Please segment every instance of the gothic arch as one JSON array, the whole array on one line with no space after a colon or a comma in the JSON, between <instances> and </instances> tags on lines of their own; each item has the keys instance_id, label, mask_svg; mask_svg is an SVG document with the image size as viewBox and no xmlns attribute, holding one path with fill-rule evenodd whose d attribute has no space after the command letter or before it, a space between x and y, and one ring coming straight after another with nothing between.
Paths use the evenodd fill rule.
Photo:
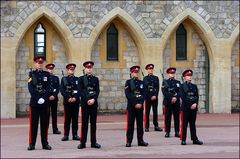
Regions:
<instances>
[{"instance_id":1,"label":"gothic arch","mask_svg":"<svg viewBox=\"0 0 240 159\"><path fill-rule=\"evenodd\" d=\"M15 52L17 52L18 47L27 30L39 19L43 16L44 16L50 21L60 34L60 35L63 40L65 46L67 50L67 55L69 62L71 59L72 48L70 42L73 37L72 33L62 19L55 13L45 6L43 6L39 8L29 16L24 21L20 26L17 31L14 38L15 38L16 41L15 46Z\"/></svg>"},{"instance_id":2,"label":"gothic arch","mask_svg":"<svg viewBox=\"0 0 240 159\"><path fill-rule=\"evenodd\" d=\"M231 49L239 36L239 24L238 24L232 33L231 38L230 36L230 41Z\"/></svg>"},{"instance_id":3,"label":"gothic arch","mask_svg":"<svg viewBox=\"0 0 240 159\"><path fill-rule=\"evenodd\" d=\"M89 52L89 56L90 58L91 51L93 47L93 46L101 32L112 20L118 17L125 25L128 31L136 43L139 52L140 58L141 60L143 56L143 47L142 49L143 44L145 41L146 37L143 31L135 20L125 11L119 7L117 7L112 10L106 15L102 18L94 28L91 33L89 39L90 39L90 43L89 48L90 48Z\"/></svg>"},{"instance_id":4,"label":"gothic arch","mask_svg":"<svg viewBox=\"0 0 240 159\"><path fill-rule=\"evenodd\" d=\"M209 86L209 96L211 96L213 89L212 89L214 84L213 84L211 79L213 78L212 75L213 77L212 73L214 72L214 44L217 39L216 39L214 34L210 27L209 26L202 17L197 14L196 12L189 8L188 8L172 20L166 29L163 33L160 42L161 40L162 49L164 50L165 47L168 40L172 33L184 20L189 19L194 23L194 27L203 41L205 45L208 52L210 72L209 73L210 78L209 81L210 81ZM213 106L211 103L212 103L212 98L209 97L209 112L212 112ZM164 56L162 55L158 58L162 58Z\"/></svg>"},{"instance_id":5,"label":"gothic arch","mask_svg":"<svg viewBox=\"0 0 240 159\"><path fill-rule=\"evenodd\" d=\"M186 19L188 18L189 19L196 24L198 31L203 32L200 35L206 45L209 54L209 58L210 62L212 60L214 55L213 50L213 44L212 42L216 39L214 34L210 27L201 16L199 16L196 12L189 8L186 9L186 10L181 13L176 17L171 22L163 33L161 38L162 48L165 48L166 43L170 36L173 31L174 30Z\"/></svg>"},{"instance_id":6,"label":"gothic arch","mask_svg":"<svg viewBox=\"0 0 240 159\"><path fill-rule=\"evenodd\" d=\"M51 22L51 24L56 30L58 34L62 40L65 48L66 48L66 56L68 61L72 61L72 46L71 42L72 42L74 38L72 34L72 33L67 26L58 15L46 7L44 6L43 6L39 8L25 19L23 23L21 24L16 32L15 36L13 37L14 41L13 46L13 51L14 57L13 55L13 60L17 63L16 61L17 57L18 49L20 46L22 40L31 26L35 23L41 18L44 17ZM12 108L10 109L14 110L14 115L12 116L16 117L16 89L17 81L15 80L10 81L14 84L11 84L14 86L14 90L12 90L14 103L15 104L11 105ZM14 78L12 79L16 79L16 68L14 64L14 71L12 75Z\"/></svg>"}]
</instances>

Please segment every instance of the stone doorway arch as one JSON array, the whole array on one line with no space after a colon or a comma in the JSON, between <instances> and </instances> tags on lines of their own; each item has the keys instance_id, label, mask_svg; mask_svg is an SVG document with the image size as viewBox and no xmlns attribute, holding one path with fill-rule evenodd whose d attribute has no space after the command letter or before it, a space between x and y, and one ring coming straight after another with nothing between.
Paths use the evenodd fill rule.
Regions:
<instances>
[{"instance_id":1,"label":"stone doorway arch","mask_svg":"<svg viewBox=\"0 0 240 159\"><path fill-rule=\"evenodd\" d=\"M205 52L207 52L207 58L205 71L207 72L206 77L206 83L210 83L206 85L205 92L208 94L206 98L206 112L212 112L213 107L212 102L212 98L208 98L212 93L212 88L214 83L212 83L211 78L211 72L213 72L213 68L214 66L213 62L212 62L214 58L213 46L215 38L214 34L211 29L205 21L196 12L189 8L186 9L186 10L181 13L176 17L170 23L166 29L163 33L161 39L161 43L163 50L164 50L171 35L177 28L180 24L187 20L191 21L193 25L194 28L202 40L203 42L202 48L206 47ZM158 57L162 59L164 52L161 57ZM209 65L208 63L209 60Z\"/></svg>"},{"instance_id":2,"label":"stone doorway arch","mask_svg":"<svg viewBox=\"0 0 240 159\"><path fill-rule=\"evenodd\" d=\"M14 45L15 50L18 48L21 41L28 29L39 19L44 16L45 17L49 20L59 33L67 49L67 55L70 62L72 58L71 56L72 48L71 43L71 39L73 39L73 37L72 33L68 27L60 17L55 13L45 6L42 6L39 8L29 16L28 16L25 20L20 26L17 31L14 37L16 41L15 47Z\"/></svg>"},{"instance_id":3,"label":"stone doorway arch","mask_svg":"<svg viewBox=\"0 0 240 159\"><path fill-rule=\"evenodd\" d=\"M88 57L90 60L91 52L93 46L101 32L110 22L116 18L118 18L122 21L129 33L132 37L136 44L139 51L140 58L144 57L143 52L144 48L142 47L144 44L146 40L146 37L144 33L136 21L125 11L119 7L116 7L101 19L97 25L95 26L90 35L89 40L90 41L89 44Z\"/></svg>"},{"instance_id":4,"label":"stone doorway arch","mask_svg":"<svg viewBox=\"0 0 240 159\"><path fill-rule=\"evenodd\" d=\"M142 30L132 17L121 8L117 7L107 14L98 24L93 30L90 36L90 42L89 46L90 55L88 58L93 60L95 63L95 71L100 80L100 90L101 92L99 98L99 109L103 111L119 112L125 111L126 105L126 99L124 93L124 88L125 82L129 77L129 68L134 65L143 65L141 60L144 56L144 52L142 47L146 38ZM102 48L106 45L103 38L106 38L106 30L110 23L114 23L119 32L119 61L114 63L114 62L105 61L102 55L105 54Z\"/></svg>"},{"instance_id":5,"label":"stone doorway arch","mask_svg":"<svg viewBox=\"0 0 240 159\"><path fill-rule=\"evenodd\" d=\"M72 60L72 46L71 42L74 38L71 32L67 26L57 14L51 11L51 10L44 6L42 6L35 11L29 16L25 19L23 23L20 25L15 34L14 37L6 39L10 44L11 42L11 47L7 47L7 43L5 44L6 46L4 50L6 52L8 52L8 56L9 60L11 58L12 63L16 63L16 58L18 49L23 38L28 29L40 18L44 16L45 17L50 21L58 32L61 37L66 48L68 62ZM6 86L2 85L1 87L8 91L2 96L2 99L1 104L5 113L2 117L10 117L15 118L16 116L16 65L13 65L9 71L7 81L1 81L6 84L4 85ZM5 89L7 88L12 88L10 89Z\"/></svg>"}]
</instances>

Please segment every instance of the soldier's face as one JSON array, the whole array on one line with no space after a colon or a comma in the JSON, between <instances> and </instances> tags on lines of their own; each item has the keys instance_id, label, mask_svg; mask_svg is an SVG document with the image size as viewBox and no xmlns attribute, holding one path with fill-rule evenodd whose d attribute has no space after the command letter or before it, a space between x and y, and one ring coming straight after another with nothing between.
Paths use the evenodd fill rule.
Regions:
<instances>
[{"instance_id":1,"label":"soldier's face","mask_svg":"<svg viewBox=\"0 0 240 159\"><path fill-rule=\"evenodd\" d=\"M136 78L140 77L139 76L139 72L138 71L134 71L133 73L132 71L132 76Z\"/></svg>"},{"instance_id":2,"label":"soldier's face","mask_svg":"<svg viewBox=\"0 0 240 159\"><path fill-rule=\"evenodd\" d=\"M45 63L41 61L39 62L35 62L35 65L36 69L43 69L44 64Z\"/></svg>"},{"instance_id":3,"label":"soldier's face","mask_svg":"<svg viewBox=\"0 0 240 159\"><path fill-rule=\"evenodd\" d=\"M47 69L47 71L51 74L53 74L54 70L55 69Z\"/></svg>"},{"instance_id":4,"label":"soldier's face","mask_svg":"<svg viewBox=\"0 0 240 159\"><path fill-rule=\"evenodd\" d=\"M148 74L153 74L153 69L147 69Z\"/></svg>"},{"instance_id":5,"label":"soldier's face","mask_svg":"<svg viewBox=\"0 0 240 159\"><path fill-rule=\"evenodd\" d=\"M191 81L192 80L192 76L186 76L184 77L186 81Z\"/></svg>"},{"instance_id":6,"label":"soldier's face","mask_svg":"<svg viewBox=\"0 0 240 159\"><path fill-rule=\"evenodd\" d=\"M175 78L175 73L170 73L168 74L169 78Z\"/></svg>"},{"instance_id":7,"label":"soldier's face","mask_svg":"<svg viewBox=\"0 0 240 159\"><path fill-rule=\"evenodd\" d=\"M75 71L75 68L69 68L71 69L67 69L68 74L70 75L74 75Z\"/></svg>"},{"instance_id":8,"label":"soldier's face","mask_svg":"<svg viewBox=\"0 0 240 159\"><path fill-rule=\"evenodd\" d=\"M93 70L93 67L86 67L85 69L85 73L88 74L92 74Z\"/></svg>"}]
</instances>

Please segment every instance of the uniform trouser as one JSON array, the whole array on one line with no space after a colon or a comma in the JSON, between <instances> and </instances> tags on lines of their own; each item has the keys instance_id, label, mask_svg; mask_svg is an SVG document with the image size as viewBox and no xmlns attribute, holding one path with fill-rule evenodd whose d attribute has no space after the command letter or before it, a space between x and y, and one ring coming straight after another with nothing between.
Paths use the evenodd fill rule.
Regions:
<instances>
[{"instance_id":1,"label":"uniform trouser","mask_svg":"<svg viewBox=\"0 0 240 159\"><path fill-rule=\"evenodd\" d=\"M87 106L81 107L81 120L82 118L81 132L80 139L81 143L85 144L87 140L88 127L89 119L90 117L90 122L91 126L90 130L91 134L91 144L95 144L96 142L96 130L97 114L97 106L93 105L91 106Z\"/></svg>"},{"instance_id":2,"label":"uniform trouser","mask_svg":"<svg viewBox=\"0 0 240 159\"><path fill-rule=\"evenodd\" d=\"M179 132L179 122L180 122L179 120L180 108L179 104L166 104L168 105L164 105L164 131L168 133L170 133L171 129L171 121L172 115L173 113L174 121L174 126L175 132Z\"/></svg>"},{"instance_id":3,"label":"uniform trouser","mask_svg":"<svg viewBox=\"0 0 240 159\"><path fill-rule=\"evenodd\" d=\"M185 111L181 111L180 115L181 117L181 127L180 136L180 140L185 141L186 141L187 133L187 128L189 122L190 125L190 130L191 136L191 140L193 140L193 141L198 139L196 133L196 127L195 123L196 121L197 111L195 110L187 110Z\"/></svg>"},{"instance_id":4,"label":"uniform trouser","mask_svg":"<svg viewBox=\"0 0 240 159\"><path fill-rule=\"evenodd\" d=\"M149 117L151 108L152 106L153 116L153 123L155 127L158 127L158 100L153 100L155 101L149 100L151 101L145 101L145 106L146 106L144 110L145 110L145 117L144 115L145 126L144 124L145 128L149 128Z\"/></svg>"},{"instance_id":5,"label":"uniform trouser","mask_svg":"<svg viewBox=\"0 0 240 159\"><path fill-rule=\"evenodd\" d=\"M126 141L127 143L131 143L133 139L134 129L135 118L136 118L137 126L137 136L138 142L142 142L143 140L143 133L144 135L143 128L143 110L141 109L129 109L131 110L127 110L127 115L126 113L127 118L127 122L126 135L127 140Z\"/></svg>"},{"instance_id":6,"label":"uniform trouser","mask_svg":"<svg viewBox=\"0 0 240 159\"><path fill-rule=\"evenodd\" d=\"M52 100L54 101L50 101L50 105L52 120L52 126L53 132L58 130L57 125L57 111L58 101L56 100ZM50 113L49 114L50 116Z\"/></svg>"},{"instance_id":7,"label":"uniform trouser","mask_svg":"<svg viewBox=\"0 0 240 159\"><path fill-rule=\"evenodd\" d=\"M38 129L39 119L40 117L40 121L41 137L41 142L43 146L48 145L48 136L49 118L49 107L31 107L30 105L29 110L29 119L30 123L29 140L29 144L34 145L36 144L37 135Z\"/></svg>"},{"instance_id":8,"label":"uniform trouser","mask_svg":"<svg viewBox=\"0 0 240 159\"><path fill-rule=\"evenodd\" d=\"M71 120L72 122L72 136L76 136L77 134L78 128L78 124L79 108L79 104L65 104L64 107L64 136L69 136L70 126Z\"/></svg>"}]
</instances>

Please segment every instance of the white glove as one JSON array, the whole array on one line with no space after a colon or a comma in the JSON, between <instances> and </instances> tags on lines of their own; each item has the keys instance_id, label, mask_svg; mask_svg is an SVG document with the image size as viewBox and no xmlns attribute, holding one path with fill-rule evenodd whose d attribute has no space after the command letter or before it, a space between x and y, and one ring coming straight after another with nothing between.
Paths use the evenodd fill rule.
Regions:
<instances>
[{"instance_id":1,"label":"white glove","mask_svg":"<svg viewBox=\"0 0 240 159\"><path fill-rule=\"evenodd\" d=\"M42 104L46 101L42 98L41 98L38 100L38 104Z\"/></svg>"}]
</instances>

